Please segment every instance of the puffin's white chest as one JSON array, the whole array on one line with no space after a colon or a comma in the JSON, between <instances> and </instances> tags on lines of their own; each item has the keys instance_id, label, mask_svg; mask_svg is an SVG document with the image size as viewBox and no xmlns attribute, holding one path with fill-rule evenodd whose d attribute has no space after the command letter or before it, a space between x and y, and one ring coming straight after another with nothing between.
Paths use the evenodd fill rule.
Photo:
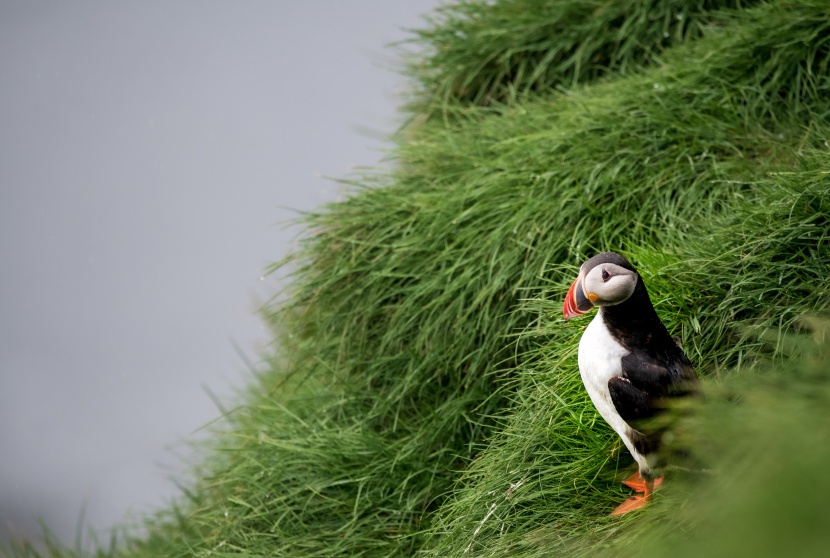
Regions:
<instances>
[{"instance_id":1,"label":"puffin's white chest","mask_svg":"<svg viewBox=\"0 0 830 558\"><path fill-rule=\"evenodd\" d=\"M631 428L620 416L612 402L607 382L613 377L622 375L621 359L629 352L612 337L603 323L601 314L598 313L583 333L578 350L578 364L582 380L589 395L598 412L622 439L626 446L638 462L645 458L637 453L630 439Z\"/></svg>"},{"instance_id":2,"label":"puffin's white chest","mask_svg":"<svg viewBox=\"0 0 830 558\"><path fill-rule=\"evenodd\" d=\"M581 337L578 352L578 364L582 380L595 406L606 421L611 423L612 416L618 416L611 400L607 382L613 377L622 375L621 359L629 352L612 337L603 323L601 316L598 312Z\"/></svg>"}]
</instances>

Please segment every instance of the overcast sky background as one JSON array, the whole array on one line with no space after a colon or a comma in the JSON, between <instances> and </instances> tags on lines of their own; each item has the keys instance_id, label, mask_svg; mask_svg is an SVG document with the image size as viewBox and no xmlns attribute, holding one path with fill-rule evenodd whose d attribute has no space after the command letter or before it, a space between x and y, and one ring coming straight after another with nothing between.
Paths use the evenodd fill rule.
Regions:
<instances>
[{"instance_id":1,"label":"overcast sky background","mask_svg":"<svg viewBox=\"0 0 830 558\"><path fill-rule=\"evenodd\" d=\"M378 165L385 143L358 131L367 127L388 136L399 125L395 111L406 82L392 71L397 56L385 45L410 37L403 29L423 26L421 16L438 5L438 0L395 1L383 0L137 1L133 2L2 0L0 4L0 537L40 531L33 520L39 515L66 543L74 540L76 523L83 507L88 525L103 530L161 506L177 493L170 472L181 473L185 442L219 413L203 386L226 399L251 376L232 345L235 341L254 362L270 341L255 313L258 303L276 292L274 279L259 280L266 266L286 254L296 233L279 225L295 215L283 208L308 209L337 198L342 188L320 176L346 177L354 165Z\"/></svg>"}]
</instances>

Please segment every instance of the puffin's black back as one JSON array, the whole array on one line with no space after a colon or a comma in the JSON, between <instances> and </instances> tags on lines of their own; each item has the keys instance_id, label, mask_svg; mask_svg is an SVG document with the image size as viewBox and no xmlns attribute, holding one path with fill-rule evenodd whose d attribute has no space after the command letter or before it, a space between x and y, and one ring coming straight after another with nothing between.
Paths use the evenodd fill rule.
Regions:
<instances>
[{"instance_id":1,"label":"puffin's black back","mask_svg":"<svg viewBox=\"0 0 830 558\"><path fill-rule=\"evenodd\" d=\"M601 314L604 323L609 332L629 353L621 359L622 377L609 382L609 391L616 409L624 420L642 433L634 441L640 452L647 453L656 450L663 430L650 428L646 421L664 410L668 404L668 399L687 395L695 391L698 380L690 361L677 343L670 335L654 309L642 278L638 275L634 292L625 302L615 305L602 307ZM622 256L612 253L603 253L585 263L613 263L636 272L633 266Z\"/></svg>"}]
</instances>

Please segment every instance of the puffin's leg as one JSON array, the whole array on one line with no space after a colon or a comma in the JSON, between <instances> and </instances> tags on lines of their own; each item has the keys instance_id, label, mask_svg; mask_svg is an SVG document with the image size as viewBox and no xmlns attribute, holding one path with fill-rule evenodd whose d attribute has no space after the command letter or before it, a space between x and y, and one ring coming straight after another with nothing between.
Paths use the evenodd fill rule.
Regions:
<instances>
[{"instance_id":1,"label":"puffin's leg","mask_svg":"<svg viewBox=\"0 0 830 558\"><path fill-rule=\"evenodd\" d=\"M663 483L663 477L655 478L648 474L644 475L638 471L622 482L637 492L642 492L642 495L636 494L630 497L613 511L610 515L621 515L642 508L651 501L651 496L655 489Z\"/></svg>"},{"instance_id":2,"label":"puffin's leg","mask_svg":"<svg viewBox=\"0 0 830 558\"><path fill-rule=\"evenodd\" d=\"M611 515L614 516L620 515L645 507L647 503L651 500L653 489L653 482L646 481L643 493L642 495L633 495L627 499L614 510Z\"/></svg>"},{"instance_id":3,"label":"puffin's leg","mask_svg":"<svg viewBox=\"0 0 830 558\"><path fill-rule=\"evenodd\" d=\"M636 492L642 493L645 492L647 481L643 478L638 470L631 477L621 482ZM653 489L657 489L662 484L664 476L656 478L653 482Z\"/></svg>"}]
</instances>

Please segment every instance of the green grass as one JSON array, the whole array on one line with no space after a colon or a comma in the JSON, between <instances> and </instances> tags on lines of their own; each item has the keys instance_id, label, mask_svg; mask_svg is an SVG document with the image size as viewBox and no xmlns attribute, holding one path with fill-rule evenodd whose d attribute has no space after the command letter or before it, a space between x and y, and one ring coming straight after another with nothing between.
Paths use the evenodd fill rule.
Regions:
<instances>
[{"instance_id":1,"label":"green grass","mask_svg":"<svg viewBox=\"0 0 830 558\"><path fill-rule=\"evenodd\" d=\"M672 504L655 505L643 517L608 518L607 513L628 494L617 482L632 461L611 429L593 412L578 376L575 357L577 336L585 324L560 322L563 282L525 303L539 318L523 335L540 340L536 359L526 364L510 386L511 413L498 433L465 472L451 502L445 504L435 526L435 556L462 555L471 544L475 555L545 556L553 550L591 557L613 540L611 556L620 555L619 543L636 525L658 526L669 534L690 517L674 518L674 509L691 505L690 492L673 496L671 484L659 494ZM773 176L755 186L755 194L731 206L734 213L721 216L715 229L709 221L685 236L682 245L669 252L645 245L631 252L669 329L683 338L685 349L712 386L739 384L732 399L743 397L747 376L754 378L753 367L776 363L785 373L806 366L789 351L784 332L804 331L798 316L828 311L827 271L830 265L830 234L826 225L830 210L830 187L824 170ZM688 426L673 431L684 446L703 453L694 463L729 470L736 466L730 459L745 469L754 453L721 456ZM730 418L723 408L739 413L724 400L714 397L700 410L692 418L710 417L709 432L723 425L733 440L742 435L755 442L763 434ZM827 162L826 153L811 153L797 163L808 168ZM774 411L757 406L748 409L775 423ZM791 432L772 430L789 442L799 438ZM715 435L715 443L729 448L729 443ZM825 374L830 372L830 361L824 360ZM494 504L495 514L486 515ZM700 534L690 530L690 539Z\"/></svg>"},{"instance_id":2,"label":"green grass","mask_svg":"<svg viewBox=\"0 0 830 558\"><path fill-rule=\"evenodd\" d=\"M548 1L544 0L496 0L485 5L481 2L457 2L438 9L429 19L432 25L415 31L419 43L429 48L429 57L419 56L410 62L409 71L417 76L426 94L418 98L429 109L457 103L483 105L513 101L537 93L548 94L557 88L568 88L610 76L638 72L643 66L656 62L667 48L700 37L708 26L718 25L721 15L716 10L753 5L757 1L723 0L702 0L694 2L669 0L621 0L613 2L573 0Z\"/></svg>"},{"instance_id":3,"label":"green grass","mask_svg":"<svg viewBox=\"0 0 830 558\"><path fill-rule=\"evenodd\" d=\"M449 5L417 38L428 52L407 68L416 79L409 123L398 136L394 168L352 177L349 198L301 217L306 234L298 251L273 271L292 270L286 302L271 304L264 313L277 341L266 372L248 389L212 442L181 500L147 521L147 537L118 544L103 556L517 556L736 555L741 547L761 555L826 543L819 505L828 485L820 475L828 441L826 324L803 320L827 313L830 302L830 190L828 56L830 49L830 2L532 2ZM590 404L578 375L574 351L587 320L562 321L561 301L583 258L608 248L627 254L643 274L658 311L704 378L707 396L674 430L676 442L714 474L675 472L646 511L611 520L607 514L627 494L616 481L633 462ZM38 551L22 543L9 548L15 556L37 556ZM773 541L772 527L780 522L791 530ZM53 545L45 555L76 556Z\"/></svg>"}]
</instances>

